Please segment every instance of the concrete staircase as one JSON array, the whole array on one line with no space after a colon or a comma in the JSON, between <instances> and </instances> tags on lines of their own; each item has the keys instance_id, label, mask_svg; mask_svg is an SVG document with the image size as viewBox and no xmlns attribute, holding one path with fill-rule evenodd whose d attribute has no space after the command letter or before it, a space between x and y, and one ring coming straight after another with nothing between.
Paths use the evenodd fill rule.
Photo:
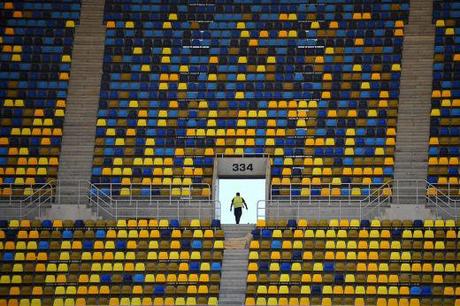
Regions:
<instances>
[{"instance_id":1,"label":"concrete staircase","mask_svg":"<svg viewBox=\"0 0 460 306\"><path fill-rule=\"evenodd\" d=\"M64 125L61 156L58 177L63 187L70 183L65 180L89 180L91 176L91 169L94 150L97 115L104 49L105 27L103 23L104 1L96 0L83 0L82 3L80 23L76 29L72 60L72 66ZM70 194L61 198L67 204L75 204L74 200Z\"/></svg>"},{"instance_id":2,"label":"concrete staircase","mask_svg":"<svg viewBox=\"0 0 460 306\"><path fill-rule=\"evenodd\" d=\"M427 175L427 164L431 101L434 37L435 28L432 22L432 0L412 0L411 4L409 22L405 29L402 59L402 68L398 117L395 162L395 179L416 179L425 180ZM416 194L409 189L399 190L399 203L394 204L416 204Z\"/></svg>"},{"instance_id":3,"label":"concrete staircase","mask_svg":"<svg viewBox=\"0 0 460 306\"><path fill-rule=\"evenodd\" d=\"M248 235L255 225L223 225L222 227L225 233L225 248L223 260L222 271L219 299L219 305L243 305L245 299L248 257L249 251L245 243L252 237Z\"/></svg>"}]
</instances>

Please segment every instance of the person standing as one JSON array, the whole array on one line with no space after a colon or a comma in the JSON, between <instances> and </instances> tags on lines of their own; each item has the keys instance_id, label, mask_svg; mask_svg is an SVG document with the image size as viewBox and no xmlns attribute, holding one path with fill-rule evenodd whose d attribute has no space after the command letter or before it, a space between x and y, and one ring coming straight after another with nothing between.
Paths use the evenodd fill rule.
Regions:
<instances>
[{"instance_id":1,"label":"person standing","mask_svg":"<svg viewBox=\"0 0 460 306\"><path fill-rule=\"evenodd\" d=\"M245 207L247 211L248 209L248 208L244 198L241 197L239 192L237 192L235 197L232 200L232 202L230 207L230 211L232 211L232 207L234 207L234 212L236 224L239 224L242 213L242 208L244 204Z\"/></svg>"}]
</instances>

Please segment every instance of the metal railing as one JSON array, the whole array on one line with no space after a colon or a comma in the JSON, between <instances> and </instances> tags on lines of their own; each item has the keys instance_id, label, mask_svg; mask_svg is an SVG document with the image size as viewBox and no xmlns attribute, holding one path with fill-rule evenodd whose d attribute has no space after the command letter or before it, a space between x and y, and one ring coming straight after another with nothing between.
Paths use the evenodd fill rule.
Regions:
<instances>
[{"instance_id":1,"label":"metal railing","mask_svg":"<svg viewBox=\"0 0 460 306\"><path fill-rule=\"evenodd\" d=\"M424 205L433 210L436 217L442 216L457 219L459 218L460 195L458 187L456 188L449 184L445 185L439 184L434 184L422 179L408 180L393 180L394 199L393 204L407 204Z\"/></svg>"},{"instance_id":2,"label":"metal railing","mask_svg":"<svg viewBox=\"0 0 460 306\"><path fill-rule=\"evenodd\" d=\"M310 203L316 202L320 202L323 204L331 204L341 202L348 203L357 202L370 197L375 191L379 191L383 193L391 193L391 183L372 184L352 183L348 183L336 184L328 183L326 184L309 184L305 185L301 184L292 184L284 186L282 185L275 188L270 185L271 191L272 199L279 199L293 201L299 200L306 201ZM308 189L308 195L294 194L295 191L299 191L303 189ZM275 189L279 194L274 193Z\"/></svg>"},{"instance_id":3,"label":"metal railing","mask_svg":"<svg viewBox=\"0 0 460 306\"><path fill-rule=\"evenodd\" d=\"M57 180L45 184L25 185L4 184L0 186L4 196L6 188L8 196L0 197L0 210L5 218L10 215L20 218L40 216L44 208L56 204L70 204L85 205L93 210L96 217L113 218L167 217L182 218L192 217L197 218L208 216L220 218L220 201L211 200L210 195L194 197L194 189L210 188L209 184L192 184L185 187L172 185L166 186L132 184L127 186L119 184L102 184L96 185L84 180ZM294 218L312 216L319 219L327 217L352 218L368 218L373 215L378 215L391 204L410 204L423 205L431 210L436 217L459 218L460 198L458 189L450 185L436 185L423 180L393 180L384 184L351 184L335 185L331 184L315 185L308 185L310 192L308 196L291 196L268 200L257 201L257 218L288 217ZM181 196L173 197L170 193L173 188L187 188L186 197ZM328 190L327 196L312 192L315 188L319 191L324 189ZM353 191L354 187L365 191L365 195L357 195ZM120 195L121 188L127 188L129 196ZM345 194L336 196L338 190L348 190ZM292 195L292 186L288 186L290 195ZM27 188L27 195L23 195ZM165 196L161 196L163 190Z\"/></svg>"},{"instance_id":4,"label":"metal railing","mask_svg":"<svg viewBox=\"0 0 460 306\"><path fill-rule=\"evenodd\" d=\"M310 215L319 219L323 217L332 218L368 218L379 214L391 204L407 204L424 205L433 210L436 217L445 217L459 219L460 196L457 189L447 185L438 185L432 184L425 180L393 180L383 184L345 184L339 185L327 184L302 186L310 188L309 196L292 196L293 185L285 188L287 196L278 196L270 200L262 200L257 202L257 217L263 219L267 217L274 218L298 218ZM352 195L353 188L365 189L368 195ZM333 195L332 189L347 190L347 195ZM328 195L312 195L315 189L317 194L323 190L327 191Z\"/></svg>"},{"instance_id":5,"label":"metal railing","mask_svg":"<svg viewBox=\"0 0 460 306\"><path fill-rule=\"evenodd\" d=\"M3 195L0 199L0 210L5 218L6 217L13 216L20 219L29 218L40 217L42 212L43 206L53 204L56 193L56 181L51 181L47 183L24 185L4 184L0 184L0 189L3 193Z\"/></svg>"},{"instance_id":6,"label":"metal railing","mask_svg":"<svg viewBox=\"0 0 460 306\"><path fill-rule=\"evenodd\" d=\"M98 190L113 198L118 198L129 199L129 201L136 201L138 198L154 200L160 198L164 200L169 200L171 201L179 199L184 200L196 198L211 200L211 189L210 184L204 183L194 183L186 185L179 185L173 184L165 185L161 185L129 184L129 185L117 183L99 183L97 184L91 184L92 188L97 187ZM194 194L195 190L199 191L204 190L208 190L208 194L204 195L200 194ZM123 194L124 191L127 194Z\"/></svg>"},{"instance_id":7,"label":"metal railing","mask_svg":"<svg viewBox=\"0 0 460 306\"><path fill-rule=\"evenodd\" d=\"M284 199L261 200L257 202L257 219L266 219L268 213L268 217L277 219L282 218L288 218L297 219L301 217L310 216L318 219L335 217L342 218L363 218L369 216L375 211L390 203L391 199L391 185L386 183L378 185L366 185L369 189L369 194L362 196L353 196L350 188L347 196L333 196L330 192L328 196L315 196L310 193L309 196L301 197L292 197ZM364 186L361 184L345 184L344 188L354 186L351 188L358 188L357 185ZM323 189L325 187L320 187L315 184L315 188ZM335 184L333 188L341 188ZM332 189L332 185L328 184Z\"/></svg>"}]
</instances>

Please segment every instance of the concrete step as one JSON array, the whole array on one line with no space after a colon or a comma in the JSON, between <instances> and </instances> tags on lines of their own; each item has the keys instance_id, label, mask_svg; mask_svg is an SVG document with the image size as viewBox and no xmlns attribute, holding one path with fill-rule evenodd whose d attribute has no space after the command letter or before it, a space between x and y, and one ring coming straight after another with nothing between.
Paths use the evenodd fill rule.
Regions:
<instances>
[{"instance_id":1,"label":"concrete step","mask_svg":"<svg viewBox=\"0 0 460 306\"><path fill-rule=\"evenodd\" d=\"M219 305L243 305L245 296L248 258L249 253L248 249L225 249L222 266L222 273L219 297ZM238 232L238 228L234 225L223 225L224 229L226 228L230 231L234 230ZM226 239L228 234L226 230Z\"/></svg>"},{"instance_id":2,"label":"concrete step","mask_svg":"<svg viewBox=\"0 0 460 306\"><path fill-rule=\"evenodd\" d=\"M405 28L405 33L402 58L402 69L400 85L400 95L398 109L397 133L395 159L395 179L426 179L427 171L428 147L431 101L432 75L434 32L435 28L432 22L432 1L423 0L419 1L412 1L408 24ZM412 201L415 194L415 187L411 190L395 189L394 193L399 192L401 196L399 200Z\"/></svg>"},{"instance_id":3,"label":"concrete step","mask_svg":"<svg viewBox=\"0 0 460 306\"><path fill-rule=\"evenodd\" d=\"M58 178L62 180L72 180L77 179L90 180L91 171L94 149L97 114L104 48L105 32L105 26L103 25L104 3L97 0L83 0L82 3L80 24L76 28L71 75L64 128Z\"/></svg>"}]
</instances>

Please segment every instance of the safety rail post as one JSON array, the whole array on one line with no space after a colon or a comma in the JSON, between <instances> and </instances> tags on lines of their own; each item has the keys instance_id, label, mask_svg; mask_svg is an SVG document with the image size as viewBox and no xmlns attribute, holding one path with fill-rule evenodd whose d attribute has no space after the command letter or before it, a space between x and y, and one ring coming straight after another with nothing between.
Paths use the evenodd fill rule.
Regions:
<instances>
[{"instance_id":1,"label":"safety rail post","mask_svg":"<svg viewBox=\"0 0 460 306\"><path fill-rule=\"evenodd\" d=\"M9 197L9 205L13 205L12 201L12 197L14 193L13 191L13 187L11 183L9 185L10 192L11 190Z\"/></svg>"},{"instance_id":2,"label":"safety rail post","mask_svg":"<svg viewBox=\"0 0 460 306\"><path fill-rule=\"evenodd\" d=\"M368 198L369 202L372 202L371 196L372 198L372 193L371 191L370 184L369 182L367 187L368 187L367 193L368 191Z\"/></svg>"},{"instance_id":3,"label":"safety rail post","mask_svg":"<svg viewBox=\"0 0 460 306\"><path fill-rule=\"evenodd\" d=\"M133 190L133 185L134 184L130 183L130 188L129 192L130 190L130 194L129 201L130 201L129 205L131 206L132 204L133 198L132 200Z\"/></svg>"},{"instance_id":4,"label":"safety rail post","mask_svg":"<svg viewBox=\"0 0 460 306\"><path fill-rule=\"evenodd\" d=\"M297 200L297 210L296 219L299 219L300 215L300 202L301 201Z\"/></svg>"},{"instance_id":5,"label":"safety rail post","mask_svg":"<svg viewBox=\"0 0 460 306\"><path fill-rule=\"evenodd\" d=\"M341 219L342 215L342 202L340 199L339 204L339 221Z\"/></svg>"}]
</instances>

